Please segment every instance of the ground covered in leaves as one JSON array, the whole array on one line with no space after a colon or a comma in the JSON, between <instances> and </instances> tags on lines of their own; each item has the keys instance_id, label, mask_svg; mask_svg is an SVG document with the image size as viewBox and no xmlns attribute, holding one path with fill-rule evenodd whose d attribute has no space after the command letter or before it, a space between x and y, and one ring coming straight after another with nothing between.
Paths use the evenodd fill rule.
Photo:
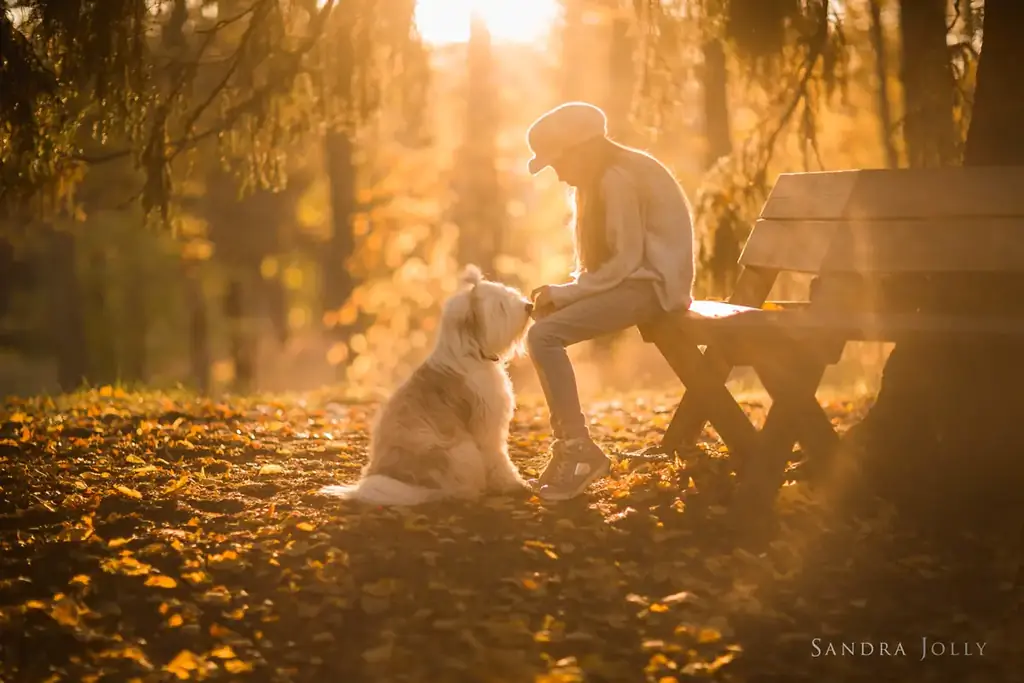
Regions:
<instances>
[{"instance_id":1,"label":"ground covered in leaves","mask_svg":"<svg viewBox=\"0 0 1024 683\"><path fill-rule=\"evenodd\" d=\"M126 394L107 387L68 397L6 403L0 411L0 681L120 681L211 680L382 682L624 682L710 680L745 682L907 681L1024 681L1024 627L1021 609L1019 520L930 535L908 525L886 504L863 506L859 515L837 514L821 502L844 481L786 486L778 497L779 529L771 543L751 549L740 544L723 520L731 482L728 459L711 446L680 461L623 461L608 479L574 502L550 505L526 496L394 511L334 502L315 494L322 484L354 481L364 460L373 406L321 397L211 401L178 396ZM671 413L672 396L633 396L594 407L594 435L613 453L655 444ZM548 436L541 404L525 400L512 427L512 456L528 476L542 467ZM829 407L838 424L858 419L858 406L836 404Z\"/></svg>"}]
</instances>

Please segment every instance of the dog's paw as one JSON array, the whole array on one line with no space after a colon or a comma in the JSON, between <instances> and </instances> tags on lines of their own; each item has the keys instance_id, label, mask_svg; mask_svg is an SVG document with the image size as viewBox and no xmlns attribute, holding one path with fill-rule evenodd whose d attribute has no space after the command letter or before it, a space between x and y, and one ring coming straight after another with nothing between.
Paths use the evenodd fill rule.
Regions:
<instances>
[{"instance_id":1,"label":"dog's paw","mask_svg":"<svg viewBox=\"0 0 1024 683\"><path fill-rule=\"evenodd\" d=\"M520 481L511 482L493 488L493 492L500 495L508 495L512 496L521 495L534 495L534 489L526 480L518 480Z\"/></svg>"}]
</instances>

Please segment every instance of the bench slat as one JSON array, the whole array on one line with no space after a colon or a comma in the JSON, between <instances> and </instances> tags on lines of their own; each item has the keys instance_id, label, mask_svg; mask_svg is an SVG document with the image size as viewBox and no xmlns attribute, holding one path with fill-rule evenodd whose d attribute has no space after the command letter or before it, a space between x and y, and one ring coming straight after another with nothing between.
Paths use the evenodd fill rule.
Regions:
<instances>
[{"instance_id":1,"label":"bench slat","mask_svg":"<svg viewBox=\"0 0 1024 683\"><path fill-rule=\"evenodd\" d=\"M719 337L746 339L751 342L756 339L775 340L783 338L811 341L816 337L837 338L853 341L902 341L912 338L945 338L966 340L991 339L1024 340L1024 320L1008 318L982 317L909 313L879 314L835 313L805 310L763 310L732 307L728 310L709 305L718 302L704 302L702 306L671 316L671 323L679 333L687 335L696 343L712 343Z\"/></svg>"},{"instance_id":2,"label":"bench slat","mask_svg":"<svg viewBox=\"0 0 1024 683\"><path fill-rule=\"evenodd\" d=\"M930 220L758 220L740 256L740 265L809 273L856 273L870 275L916 273L980 273L1003 272L1024 273L1024 216L1017 218L950 218Z\"/></svg>"},{"instance_id":3,"label":"bench slat","mask_svg":"<svg viewBox=\"0 0 1024 683\"><path fill-rule=\"evenodd\" d=\"M1024 166L1006 167L957 167L922 169L874 169L827 172L781 174L760 213L763 219L830 220L857 219L861 220L912 219L960 217L1024 217Z\"/></svg>"}]
</instances>

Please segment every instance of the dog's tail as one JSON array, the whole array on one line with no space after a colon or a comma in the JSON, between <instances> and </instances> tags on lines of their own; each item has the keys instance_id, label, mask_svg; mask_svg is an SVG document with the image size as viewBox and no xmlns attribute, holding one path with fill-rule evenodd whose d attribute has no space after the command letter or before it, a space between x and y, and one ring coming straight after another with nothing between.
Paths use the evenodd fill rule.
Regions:
<instances>
[{"instance_id":1,"label":"dog's tail","mask_svg":"<svg viewBox=\"0 0 1024 683\"><path fill-rule=\"evenodd\" d=\"M389 506L413 506L440 499L440 491L411 485L383 475L370 475L354 485L337 485L323 487L319 492L324 495L376 505Z\"/></svg>"}]
</instances>

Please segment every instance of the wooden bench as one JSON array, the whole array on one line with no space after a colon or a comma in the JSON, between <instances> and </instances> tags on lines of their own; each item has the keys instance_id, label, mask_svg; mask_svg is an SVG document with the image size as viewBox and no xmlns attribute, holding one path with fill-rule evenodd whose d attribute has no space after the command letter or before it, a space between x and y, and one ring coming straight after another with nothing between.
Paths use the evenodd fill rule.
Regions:
<instances>
[{"instance_id":1,"label":"wooden bench","mask_svg":"<svg viewBox=\"0 0 1024 683\"><path fill-rule=\"evenodd\" d=\"M736 458L738 479L774 491L782 482L786 463L798 443L809 456L830 455L840 438L814 396L827 366L838 362L847 341L965 340L996 339L1024 342L1024 167L908 170L868 170L780 175L740 256L741 271L729 302L695 301L688 311L667 315L640 328L644 339L656 345L686 389L657 450L672 454L694 446L708 421ZM732 368L752 366L773 401L761 431L757 431L724 385ZM807 300L793 302L767 302L768 297L782 271L814 275ZM1015 299L1022 305L1010 309L959 295L965 282L1018 289Z\"/></svg>"}]
</instances>

